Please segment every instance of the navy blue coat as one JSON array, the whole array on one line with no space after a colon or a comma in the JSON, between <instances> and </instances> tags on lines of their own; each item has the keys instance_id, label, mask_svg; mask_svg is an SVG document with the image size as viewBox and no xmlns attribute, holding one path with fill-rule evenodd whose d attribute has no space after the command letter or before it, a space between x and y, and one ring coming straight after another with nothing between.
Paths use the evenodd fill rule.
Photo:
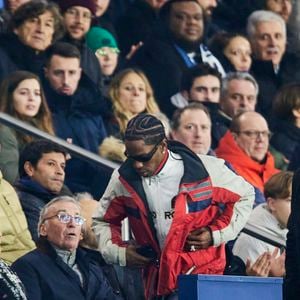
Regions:
<instances>
[{"instance_id":1,"label":"navy blue coat","mask_svg":"<svg viewBox=\"0 0 300 300\"><path fill-rule=\"evenodd\" d=\"M99 265L96 264L82 248L77 248L76 263L83 277L83 286L81 285L78 274L71 268L58 256L53 248L48 241L42 240L38 248L30 252L17 260L11 267L17 274L23 283L25 287L28 300L67 300L71 299L82 300L99 300L114 299L119 300L123 299L121 296L114 294L113 290Z\"/></svg>"},{"instance_id":2,"label":"navy blue coat","mask_svg":"<svg viewBox=\"0 0 300 300\"><path fill-rule=\"evenodd\" d=\"M293 124L292 122L277 120L273 130L273 134L270 143L276 150L280 152L290 161L297 146L300 145L300 129Z\"/></svg>"},{"instance_id":3,"label":"navy blue coat","mask_svg":"<svg viewBox=\"0 0 300 300\"><path fill-rule=\"evenodd\" d=\"M15 34L5 34L0 37L0 82L8 75L13 72L19 70L25 70L39 75L42 69L42 67L45 61L45 56L44 52L36 53L36 51L22 43L19 39Z\"/></svg>"},{"instance_id":4,"label":"navy blue coat","mask_svg":"<svg viewBox=\"0 0 300 300\"><path fill-rule=\"evenodd\" d=\"M72 143L96 154L99 146L107 135L102 116L106 114L106 103L103 99L101 93L95 84L83 73L77 89L73 96L60 95L52 89L47 81L43 77L43 84L48 104L52 113L53 121L56 135L65 140L68 138L72 138ZM74 192L81 192L86 191L92 193L94 197L99 198L107 183L107 181L101 185L101 179L99 179L99 174L95 175L99 171L93 166L73 157L67 164L66 169L66 185ZM98 181L97 185L93 182L94 178Z\"/></svg>"}]
</instances>

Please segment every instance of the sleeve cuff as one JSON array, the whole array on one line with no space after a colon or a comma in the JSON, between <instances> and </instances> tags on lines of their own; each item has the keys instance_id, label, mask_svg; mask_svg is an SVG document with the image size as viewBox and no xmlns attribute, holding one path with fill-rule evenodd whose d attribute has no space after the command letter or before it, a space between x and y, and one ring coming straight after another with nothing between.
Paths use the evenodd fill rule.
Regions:
<instances>
[{"instance_id":1,"label":"sleeve cuff","mask_svg":"<svg viewBox=\"0 0 300 300\"><path fill-rule=\"evenodd\" d=\"M118 255L119 265L122 266L126 266L126 247L119 247L118 250Z\"/></svg>"},{"instance_id":2,"label":"sleeve cuff","mask_svg":"<svg viewBox=\"0 0 300 300\"><path fill-rule=\"evenodd\" d=\"M221 235L219 230L214 230L216 231L212 231L213 242L213 246L218 247L221 243Z\"/></svg>"}]
</instances>

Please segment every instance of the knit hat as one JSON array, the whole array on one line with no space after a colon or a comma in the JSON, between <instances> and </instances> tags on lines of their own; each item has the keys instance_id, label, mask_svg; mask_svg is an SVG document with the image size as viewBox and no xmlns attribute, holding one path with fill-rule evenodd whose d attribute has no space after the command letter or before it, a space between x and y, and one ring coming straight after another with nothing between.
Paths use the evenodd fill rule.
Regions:
<instances>
[{"instance_id":1,"label":"knit hat","mask_svg":"<svg viewBox=\"0 0 300 300\"><path fill-rule=\"evenodd\" d=\"M129 121L125 132L125 140L137 140L141 139L145 141L153 138L161 140L166 137L165 134L165 130L163 125L161 121L152 115L143 113L136 116Z\"/></svg>"},{"instance_id":2,"label":"knit hat","mask_svg":"<svg viewBox=\"0 0 300 300\"><path fill-rule=\"evenodd\" d=\"M110 32L102 28L98 27L92 27L89 31L86 36L87 46L95 52L99 49L103 47L118 48L117 42Z\"/></svg>"},{"instance_id":3,"label":"knit hat","mask_svg":"<svg viewBox=\"0 0 300 300\"><path fill-rule=\"evenodd\" d=\"M63 13L68 9L73 6L81 6L89 9L92 13L94 16L96 12L96 6L94 1L92 0L57 0L55 1L59 6L60 8L62 13Z\"/></svg>"}]
</instances>

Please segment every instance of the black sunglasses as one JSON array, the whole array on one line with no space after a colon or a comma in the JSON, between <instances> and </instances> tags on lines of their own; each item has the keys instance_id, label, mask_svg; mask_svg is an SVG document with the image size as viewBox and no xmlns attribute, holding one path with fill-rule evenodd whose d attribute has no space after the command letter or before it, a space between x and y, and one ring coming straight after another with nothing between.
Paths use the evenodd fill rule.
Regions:
<instances>
[{"instance_id":1,"label":"black sunglasses","mask_svg":"<svg viewBox=\"0 0 300 300\"><path fill-rule=\"evenodd\" d=\"M145 163L146 162L150 161L154 155L158 148L158 147L161 143L161 140L160 142L156 144L152 150L148 153L146 154L138 155L134 156L128 155L127 151L124 152L125 156L129 159L136 161Z\"/></svg>"}]
</instances>

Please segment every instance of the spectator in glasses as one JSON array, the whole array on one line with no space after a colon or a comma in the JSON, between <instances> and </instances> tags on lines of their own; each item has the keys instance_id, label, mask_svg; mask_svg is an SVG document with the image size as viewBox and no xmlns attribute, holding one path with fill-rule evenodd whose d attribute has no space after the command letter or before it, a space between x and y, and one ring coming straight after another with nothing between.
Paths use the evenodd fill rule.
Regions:
<instances>
[{"instance_id":1,"label":"spectator in glasses","mask_svg":"<svg viewBox=\"0 0 300 300\"><path fill-rule=\"evenodd\" d=\"M12 266L13 270L17 273L25 286L28 299L66 299L70 298L79 300L88 299L98 300L103 299L123 299L120 296L114 293L100 266L95 264L91 258L84 250L79 247L79 242L82 238L82 232L85 224L85 220L81 215L81 211L80 206L75 199L65 196L55 198L45 205L41 211L39 219L38 228L39 237L38 244L38 248L17 260Z\"/></svg>"},{"instance_id":2,"label":"spectator in glasses","mask_svg":"<svg viewBox=\"0 0 300 300\"><path fill-rule=\"evenodd\" d=\"M233 119L230 129L222 138L216 151L217 156L224 159L230 163L238 174L243 177L256 188L256 204L266 201L263 195L264 187L264 183L273 175L279 171L275 167L274 158L270 152L268 151L269 145L270 132L266 121L264 117L258 113L251 111L247 111L239 114Z\"/></svg>"},{"instance_id":3,"label":"spectator in glasses","mask_svg":"<svg viewBox=\"0 0 300 300\"><path fill-rule=\"evenodd\" d=\"M98 60L99 64L102 74L102 79L101 83L100 88L102 92L103 96L108 97L108 88L112 78L115 73L118 63L120 50L119 49L117 43L115 39L110 32L104 29L97 27L92 27L87 34L87 44L90 49L94 52Z\"/></svg>"}]
</instances>

